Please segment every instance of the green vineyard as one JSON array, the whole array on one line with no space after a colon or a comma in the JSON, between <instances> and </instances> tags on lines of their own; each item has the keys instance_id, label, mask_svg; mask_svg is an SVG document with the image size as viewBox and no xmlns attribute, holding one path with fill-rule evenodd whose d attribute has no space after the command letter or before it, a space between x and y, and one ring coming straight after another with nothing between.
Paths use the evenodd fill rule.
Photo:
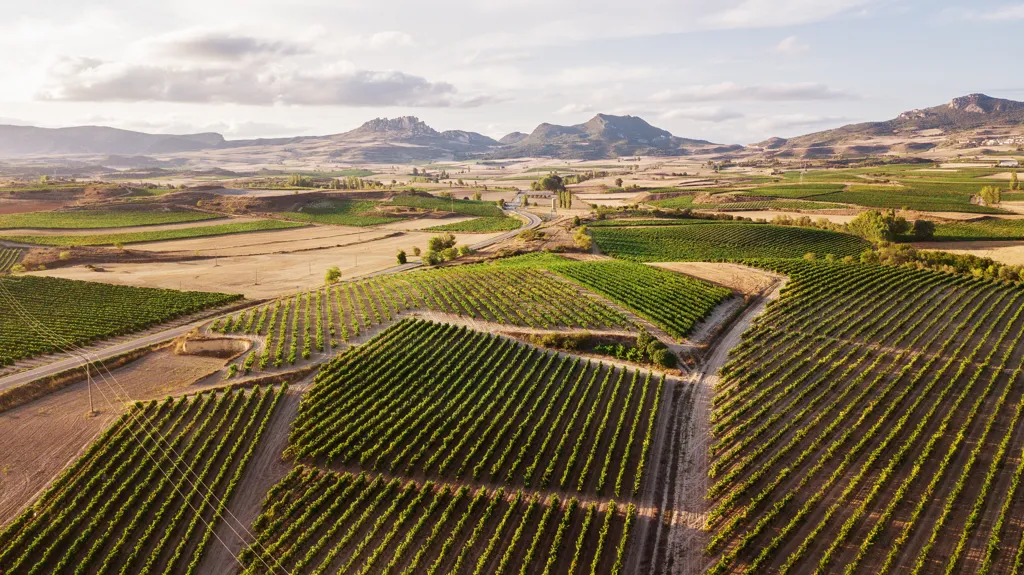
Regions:
<instances>
[{"instance_id":1,"label":"green vineyard","mask_svg":"<svg viewBox=\"0 0 1024 575\"><path fill-rule=\"evenodd\" d=\"M483 321L536 328L571 327L596 329L629 327L629 322L617 311L584 294L573 285L559 280L543 271L524 269L505 269L477 266L381 277L338 285L277 300L273 303L241 312L212 324L212 331L266 336L262 349L254 350L241 360L243 372L295 363L300 359L309 359L313 352L331 351L376 326L389 325L411 310L428 310L463 316Z\"/></svg>"},{"instance_id":2,"label":"green vineyard","mask_svg":"<svg viewBox=\"0 0 1024 575\"><path fill-rule=\"evenodd\" d=\"M129 287L45 277L22 276L0 278L0 366L17 360L134 332L183 316L241 299L239 295Z\"/></svg>"},{"instance_id":3,"label":"green vineyard","mask_svg":"<svg viewBox=\"0 0 1024 575\"><path fill-rule=\"evenodd\" d=\"M1024 526L1014 519L1024 513L1018 484L1024 465L1018 445L1024 438L1020 417L1024 401L1022 288L941 273L903 268L782 261L762 264L791 278L782 298L754 323L723 369L711 419L712 447L708 552L716 559L710 572L840 572L903 573L1016 572L1022 567Z\"/></svg>"},{"instance_id":4,"label":"green vineyard","mask_svg":"<svg viewBox=\"0 0 1024 575\"><path fill-rule=\"evenodd\" d=\"M689 335L696 323L708 315L718 304L731 295L729 290L679 274L639 264L613 261L574 263L567 262L549 265L548 268L572 280L629 308L677 338L683 338Z\"/></svg>"},{"instance_id":5,"label":"green vineyard","mask_svg":"<svg viewBox=\"0 0 1024 575\"><path fill-rule=\"evenodd\" d=\"M601 251L616 257L638 261L717 261L756 258L800 258L809 253L824 256L830 254L837 257L857 256L871 245L865 240L841 233L810 228L788 227L749 223L705 223L694 225L664 226L653 228L593 228L590 233Z\"/></svg>"},{"instance_id":6,"label":"green vineyard","mask_svg":"<svg viewBox=\"0 0 1024 575\"><path fill-rule=\"evenodd\" d=\"M65 211L35 212L0 215L0 229L16 228L65 229L83 229L112 228L194 222L220 218L221 215L195 211L168 210L71 210Z\"/></svg>"},{"instance_id":7,"label":"green vineyard","mask_svg":"<svg viewBox=\"0 0 1024 575\"><path fill-rule=\"evenodd\" d=\"M19 261L22 256L23 250L17 249L0 248L0 272L4 272L8 271Z\"/></svg>"},{"instance_id":8,"label":"green vineyard","mask_svg":"<svg viewBox=\"0 0 1024 575\"><path fill-rule=\"evenodd\" d=\"M15 519L0 535L0 572L7 574L80 573L105 574L128 573L194 573L206 550L218 543L213 532L234 493L284 390L269 389L207 394L135 405L90 446L89 450L48 488L32 507Z\"/></svg>"},{"instance_id":9,"label":"green vineyard","mask_svg":"<svg viewBox=\"0 0 1024 575\"><path fill-rule=\"evenodd\" d=\"M246 573L342 574L389 573L456 573L506 575L531 573L622 574L636 512L635 506L602 505L502 488L494 490L398 480L364 474L335 473L299 466L271 490L253 527L258 541L242 553Z\"/></svg>"},{"instance_id":10,"label":"green vineyard","mask_svg":"<svg viewBox=\"0 0 1024 575\"><path fill-rule=\"evenodd\" d=\"M664 380L652 374L610 367L533 348L513 340L443 324L408 319L326 365L318 374L314 388L305 395L292 430L290 449L296 457L363 470L424 474L445 479L478 480L542 488L549 487L628 498L639 493Z\"/></svg>"},{"instance_id":11,"label":"green vineyard","mask_svg":"<svg viewBox=\"0 0 1024 575\"><path fill-rule=\"evenodd\" d=\"M200 226L150 231L81 235L26 235L0 236L3 240L28 243L38 245L67 247L72 246L95 246L125 244L206 237L294 228L307 225L303 223L272 220L257 220L257 221Z\"/></svg>"}]
</instances>

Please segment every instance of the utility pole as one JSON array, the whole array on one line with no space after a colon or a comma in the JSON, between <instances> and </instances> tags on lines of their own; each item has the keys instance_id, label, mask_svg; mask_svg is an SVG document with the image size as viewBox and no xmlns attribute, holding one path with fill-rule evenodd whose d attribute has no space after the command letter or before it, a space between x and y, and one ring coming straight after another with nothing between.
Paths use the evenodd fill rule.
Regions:
<instances>
[{"instance_id":1,"label":"utility pole","mask_svg":"<svg viewBox=\"0 0 1024 575\"><path fill-rule=\"evenodd\" d=\"M89 414L93 416L96 412L94 408L92 389L92 382L90 366L87 359L87 363L85 365L87 376L87 386L89 402Z\"/></svg>"}]
</instances>

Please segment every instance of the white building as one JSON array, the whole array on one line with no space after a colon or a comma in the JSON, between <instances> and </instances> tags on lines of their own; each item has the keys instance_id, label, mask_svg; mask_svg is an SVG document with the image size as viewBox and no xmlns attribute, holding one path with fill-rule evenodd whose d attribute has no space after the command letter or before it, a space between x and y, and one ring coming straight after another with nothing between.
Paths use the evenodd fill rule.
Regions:
<instances>
[{"instance_id":1,"label":"white building","mask_svg":"<svg viewBox=\"0 0 1024 575\"><path fill-rule=\"evenodd\" d=\"M1008 159L1006 160L1001 160L998 165L998 167L1013 167L1015 168L1020 166L1020 162L1015 159Z\"/></svg>"}]
</instances>

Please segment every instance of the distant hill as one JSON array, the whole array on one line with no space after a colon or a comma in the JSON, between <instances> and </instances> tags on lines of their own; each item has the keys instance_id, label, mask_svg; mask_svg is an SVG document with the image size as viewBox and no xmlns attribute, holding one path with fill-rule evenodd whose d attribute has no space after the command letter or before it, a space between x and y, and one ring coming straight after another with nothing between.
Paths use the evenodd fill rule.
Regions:
<instances>
[{"instance_id":1,"label":"distant hill","mask_svg":"<svg viewBox=\"0 0 1024 575\"><path fill-rule=\"evenodd\" d=\"M151 134L98 126L84 126L51 129L27 126L0 125L0 155L11 156L38 155L93 154L133 155L156 153L169 153L190 151L222 146L226 140L218 133L209 133L174 135Z\"/></svg>"},{"instance_id":2,"label":"distant hill","mask_svg":"<svg viewBox=\"0 0 1024 575\"><path fill-rule=\"evenodd\" d=\"M980 93L956 98L943 105L903 112L891 120L853 124L788 139L772 138L755 145L765 150L806 157L822 156L842 153L855 154L913 153L925 151L940 146L962 146L981 145L988 138L1024 132L1024 102L994 98Z\"/></svg>"},{"instance_id":3,"label":"distant hill","mask_svg":"<svg viewBox=\"0 0 1024 575\"><path fill-rule=\"evenodd\" d=\"M208 150L231 154L233 158L244 158L249 147L255 155L275 154L291 158L318 157L331 161L361 163L404 163L416 161L455 160L473 157L498 158L545 156L563 159L596 159L636 155L681 156L695 151L722 152L740 148L716 146L708 141L679 138L636 117L599 114L587 122L572 127L543 123L530 134L514 132L499 140L474 132L459 130L437 131L416 117L376 118L351 131L332 135L240 140L228 140L216 133L173 135L153 134L96 126L51 129L21 126L0 125L0 157L98 155L93 161L126 167L166 167L165 160L156 160L146 156L182 154Z\"/></svg>"},{"instance_id":4,"label":"distant hill","mask_svg":"<svg viewBox=\"0 0 1024 575\"><path fill-rule=\"evenodd\" d=\"M598 114L586 123L569 126L542 123L530 134L522 139L511 134L502 139L512 142L487 156L494 158L502 158L532 156L551 157L563 159L597 159L621 156L640 155L674 156L687 155L695 149L714 145L710 142L676 137L667 131L654 127L639 117Z\"/></svg>"},{"instance_id":5,"label":"distant hill","mask_svg":"<svg viewBox=\"0 0 1024 575\"><path fill-rule=\"evenodd\" d=\"M339 161L400 163L421 160L456 159L485 152L500 145L496 140L478 133L458 130L439 132L414 116L406 116L392 119L380 118L369 121L352 131L324 137L333 146L330 155L331 159Z\"/></svg>"}]
</instances>

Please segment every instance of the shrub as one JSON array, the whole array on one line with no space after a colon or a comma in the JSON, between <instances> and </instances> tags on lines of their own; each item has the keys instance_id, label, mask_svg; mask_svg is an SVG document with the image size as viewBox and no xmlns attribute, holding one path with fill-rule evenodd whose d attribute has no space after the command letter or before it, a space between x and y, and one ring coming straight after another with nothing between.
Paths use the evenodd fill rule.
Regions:
<instances>
[{"instance_id":1,"label":"shrub","mask_svg":"<svg viewBox=\"0 0 1024 575\"><path fill-rule=\"evenodd\" d=\"M325 276L325 284L332 284L336 283L340 280L342 276L342 272L338 266L332 266L327 269Z\"/></svg>"},{"instance_id":2,"label":"shrub","mask_svg":"<svg viewBox=\"0 0 1024 575\"><path fill-rule=\"evenodd\" d=\"M405 251L403 250L399 250L396 257L397 261L398 264L403 265L407 263L407 256Z\"/></svg>"}]
</instances>

